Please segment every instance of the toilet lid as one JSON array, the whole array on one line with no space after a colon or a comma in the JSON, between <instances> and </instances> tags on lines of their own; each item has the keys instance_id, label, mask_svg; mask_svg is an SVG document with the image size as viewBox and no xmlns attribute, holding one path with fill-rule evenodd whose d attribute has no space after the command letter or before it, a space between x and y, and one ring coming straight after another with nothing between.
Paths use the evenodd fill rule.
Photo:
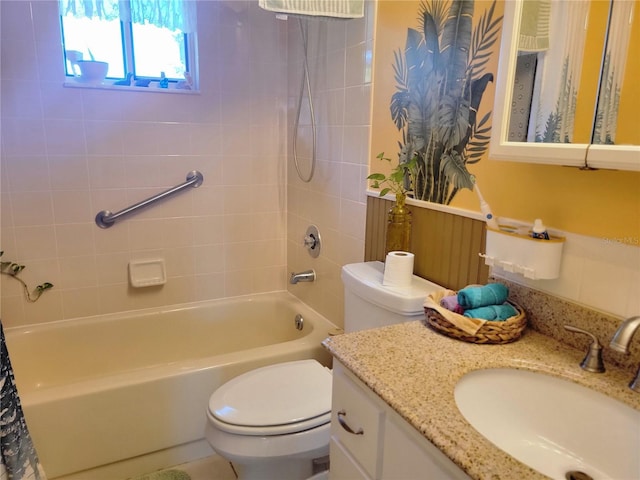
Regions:
<instances>
[{"instance_id":1,"label":"toilet lid","mask_svg":"<svg viewBox=\"0 0 640 480\"><path fill-rule=\"evenodd\" d=\"M234 378L217 389L209 400L209 414L216 420L228 426L225 430L249 433L247 427L267 432L264 427L285 427L276 429L282 434L288 431L299 431L295 426L299 423L304 423L306 428L311 428L330 420L332 375L330 371L315 360L303 360L272 365L251 371Z\"/></svg>"}]
</instances>

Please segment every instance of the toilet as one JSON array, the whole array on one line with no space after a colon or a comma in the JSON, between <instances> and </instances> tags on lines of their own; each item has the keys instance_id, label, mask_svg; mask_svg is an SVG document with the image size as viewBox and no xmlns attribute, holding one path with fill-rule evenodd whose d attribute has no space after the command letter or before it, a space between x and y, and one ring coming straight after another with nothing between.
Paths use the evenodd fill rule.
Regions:
<instances>
[{"instance_id":1,"label":"toilet","mask_svg":"<svg viewBox=\"0 0 640 480\"><path fill-rule=\"evenodd\" d=\"M240 480L269 479L301 480L318 477L318 465L325 465L329 450L332 372L314 359L280 363L256 369L232 379L214 391L209 400L205 437L215 451L233 464ZM443 288L414 275L411 285L405 288L391 288L382 285L384 265L381 261L345 265L342 269L345 297L345 331L350 332L424 318L423 303L428 293Z\"/></svg>"}]
</instances>

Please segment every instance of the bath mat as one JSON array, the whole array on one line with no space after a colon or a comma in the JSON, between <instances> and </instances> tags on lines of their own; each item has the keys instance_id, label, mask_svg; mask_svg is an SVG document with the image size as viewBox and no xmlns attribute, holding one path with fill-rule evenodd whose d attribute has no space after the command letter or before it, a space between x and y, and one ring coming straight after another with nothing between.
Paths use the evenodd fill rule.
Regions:
<instances>
[{"instance_id":1,"label":"bath mat","mask_svg":"<svg viewBox=\"0 0 640 480\"><path fill-rule=\"evenodd\" d=\"M140 476L134 477L129 480L191 480L190 475L182 470L171 469L145 474Z\"/></svg>"}]
</instances>

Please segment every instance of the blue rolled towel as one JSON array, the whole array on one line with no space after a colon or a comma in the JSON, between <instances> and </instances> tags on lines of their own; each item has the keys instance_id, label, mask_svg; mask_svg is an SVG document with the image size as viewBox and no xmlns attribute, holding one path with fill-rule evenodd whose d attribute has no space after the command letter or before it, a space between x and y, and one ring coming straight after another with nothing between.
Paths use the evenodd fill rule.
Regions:
<instances>
[{"instance_id":1,"label":"blue rolled towel","mask_svg":"<svg viewBox=\"0 0 640 480\"><path fill-rule=\"evenodd\" d=\"M458 293L458 303L465 309L470 309L492 305L501 305L507 300L508 294L508 289L505 285L498 283L491 283L483 286L473 287L468 287L461 289Z\"/></svg>"},{"instance_id":2,"label":"blue rolled towel","mask_svg":"<svg viewBox=\"0 0 640 480\"><path fill-rule=\"evenodd\" d=\"M472 318L476 318L493 321L504 321L511 317L516 316L518 312L511 304L506 303L499 305L490 305L467 310L464 312L464 316Z\"/></svg>"}]
</instances>

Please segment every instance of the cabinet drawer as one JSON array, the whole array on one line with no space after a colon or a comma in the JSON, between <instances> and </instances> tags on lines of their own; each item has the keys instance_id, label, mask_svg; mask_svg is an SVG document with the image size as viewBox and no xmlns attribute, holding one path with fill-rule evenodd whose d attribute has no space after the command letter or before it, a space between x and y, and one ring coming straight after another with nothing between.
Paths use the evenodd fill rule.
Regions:
<instances>
[{"instance_id":1,"label":"cabinet drawer","mask_svg":"<svg viewBox=\"0 0 640 480\"><path fill-rule=\"evenodd\" d=\"M380 429L384 418L384 412L362 388L349 378L341 365L337 361L334 365L331 434L350 454L370 477L375 479L380 477L382 454Z\"/></svg>"}]
</instances>

